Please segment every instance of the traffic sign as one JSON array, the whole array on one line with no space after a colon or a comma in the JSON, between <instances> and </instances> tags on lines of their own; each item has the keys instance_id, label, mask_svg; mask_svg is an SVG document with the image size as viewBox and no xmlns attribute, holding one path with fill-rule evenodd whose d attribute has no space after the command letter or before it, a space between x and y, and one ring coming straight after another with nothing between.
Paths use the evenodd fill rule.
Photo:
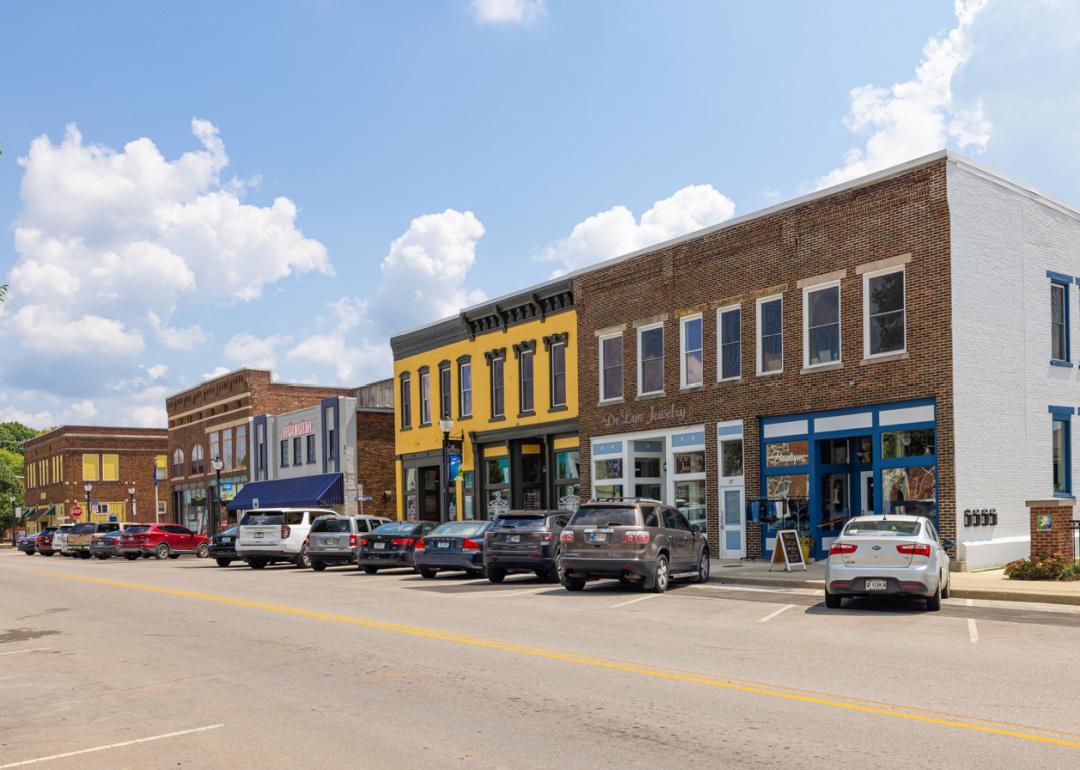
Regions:
<instances>
[{"instance_id":1,"label":"traffic sign","mask_svg":"<svg viewBox=\"0 0 1080 770\"><path fill-rule=\"evenodd\" d=\"M82 513L81 507L77 505L73 505L70 510L70 514L73 518L77 518L81 517Z\"/></svg>"}]
</instances>

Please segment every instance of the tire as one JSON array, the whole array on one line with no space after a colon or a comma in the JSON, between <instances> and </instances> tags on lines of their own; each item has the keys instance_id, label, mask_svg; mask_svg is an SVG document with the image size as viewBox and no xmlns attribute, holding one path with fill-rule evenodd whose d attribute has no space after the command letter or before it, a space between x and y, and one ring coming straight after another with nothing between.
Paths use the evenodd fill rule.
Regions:
<instances>
[{"instance_id":1,"label":"tire","mask_svg":"<svg viewBox=\"0 0 1080 770\"><path fill-rule=\"evenodd\" d=\"M666 591L670 582L669 560L666 554L660 554L657 559L654 577L651 584L650 589L653 593L662 593Z\"/></svg>"},{"instance_id":2,"label":"tire","mask_svg":"<svg viewBox=\"0 0 1080 770\"><path fill-rule=\"evenodd\" d=\"M703 549L698 561L697 574L695 581L700 584L707 583L710 571L710 561L708 549Z\"/></svg>"},{"instance_id":3,"label":"tire","mask_svg":"<svg viewBox=\"0 0 1080 770\"><path fill-rule=\"evenodd\" d=\"M208 558L209 554L209 545L206 543L202 543L197 547L195 555L199 558L202 559Z\"/></svg>"},{"instance_id":4,"label":"tire","mask_svg":"<svg viewBox=\"0 0 1080 770\"><path fill-rule=\"evenodd\" d=\"M563 578L563 570L561 564L561 547L557 547L554 556L554 562L555 566L546 574L546 579L550 582L561 583Z\"/></svg>"},{"instance_id":5,"label":"tire","mask_svg":"<svg viewBox=\"0 0 1080 770\"><path fill-rule=\"evenodd\" d=\"M832 609L840 609L842 606L842 597L836 594L832 594L827 589L825 592L825 603L827 608Z\"/></svg>"},{"instance_id":6,"label":"tire","mask_svg":"<svg viewBox=\"0 0 1080 770\"><path fill-rule=\"evenodd\" d=\"M96 558L100 560L106 560L108 557L105 555L97 555Z\"/></svg>"},{"instance_id":7,"label":"tire","mask_svg":"<svg viewBox=\"0 0 1080 770\"><path fill-rule=\"evenodd\" d=\"M505 570L497 569L489 569L487 575L489 581L493 584L498 584L503 582L506 576Z\"/></svg>"},{"instance_id":8,"label":"tire","mask_svg":"<svg viewBox=\"0 0 1080 770\"><path fill-rule=\"evenodd\" d=\"M173 554L169 553L169 559L179 559L180 555L181 554Z\"/></svg>"},{"instance_id":9,"label":"tire","mask_svg":"<svg viewBox=\"0 0 1080 770\"><path fill-rule=\"evenodd\" d=\"M253 569L260 570L266 567L267 562L261 559L252 559L248 561L249 567Z\"/></svg>"},{"instance_id":10,"label":"tire","mask_svg":"<svg viewBox=\"0 0 1080 770\"><path fill-rule=\"evenodd\" d=\"M167 557L171 556L170 549L168 545L164 543L159 543L154 550L154 555L156 559L161 560Z\"/></svg>"},{"instance_id":11,"label":"tire","mask_svg":"<svg viewBox=\"0 0 1080 770\"><path fill-rule=\"evenodd\" d=\"M327 566L325 562L317 561L311 561L310 564L311 569L315 571L324 571Z\"/></svg>"},{"instance_id":12,"label":"tire","mask_svg":"<svg viewBox=\"0 0 1080 770\"><path fill-rule=\"evenodd\" d=\"M933 612L939 611L941 608L942 593L940 584L939 584L933 595L926 598L926 610Z\"/></svg>"},{"instance_id":13,"label":"tire","mask_svg":"<svg viewBox=\"0 0 1080 770\"><path fill-rule=\"evenodd\" d=\"M31 551L24 551L25 555L28 556L33 556L35 552Z\"/></svg>"},{"instance_id":14,"label":"tire","mask_svg":"<svg viewBox=\"0 0 1080 770\"><path fill-rule=\"evenodd\" d=\"M945 581L944 588L941 589L941 598L946 599L950 598L951 592L951 577L947 571L945 574Z\"/></svg>"},{"instance_id":15,"label":"tire","mask_svg":"<svg viewBox=\"0 0 1080 770\"><path fill-rule=\"evenodd\" d=\"M423 579L433 579L436 577L437 571L433 569L425 568L419 568L419 572Z\"/></svg>"},{"instance_id":16,"label":"tire","mask_svg":"<svg viewBox=\"0 0 1080 770\"><path fill-rule=\"evenodd\" d=\"M126 554L125 557L126 560L133 561L139 558L138 554Z\"/></svg>"},{"instance_id":17,"label":"tire","mask_svg":"<svg viewBox=\"0 0 1080 770\"><path fill-rule=\"evenodd\" d=\"M379 568L374 566L362 566L361 568L365 574L372 575L377 574Z\"/></svg>"},{"instance_id":18,"label":"tire","mask_svg":"<svg viewBox=\"0 0 1080 770\"><path fill-rule=\"evenodd\" d=\"M564 588L569 591L578 592L584 589L586 582L584 579L569 576L564 574L561 582Z\"/></svg>"},{"instance_id":19,"label":"tire","mask_svg":"<svg viewBox=\"0 0 1080 770\"><path fill-rule=\"evenodd\" d=\"M40 555L47 557L52 557L54 554L51 552L47 553L43 553Z\"/></svg>"},{"instance_id":20,"label":"tire","mask_svg":"<svg viewBox=\"0 0 1080 770\"><path fill-rule=\"evenodd\" d=\"M231 566L232 560L227 558L216 558L216 564L220 567L226 567Z\"/></svg>"},{"instance_id":21,"label":"tire","mask_svg":"<svg viewBox=\"0 0 1080 770\"><path fill-rule=\"evenodd\" d=\"M297 568L305 569L311 566L311 562L306 549L302 549L300 553L297 557L294 563Z\"/></svg>"}]
</instances>

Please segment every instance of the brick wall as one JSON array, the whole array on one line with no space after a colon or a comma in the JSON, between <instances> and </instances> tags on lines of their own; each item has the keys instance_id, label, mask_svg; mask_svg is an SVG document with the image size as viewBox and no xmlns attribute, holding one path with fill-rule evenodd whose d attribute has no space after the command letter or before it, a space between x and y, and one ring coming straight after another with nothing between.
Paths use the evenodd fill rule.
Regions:
<instances>
[{"instance_id":1,"label":"brick wall","mask_svg":"<svg viewBox=\"0 0 1080 770\"><path fill-rule=\"evenodd\" d=\"M364 504L364 514L397 518L395 471L395 429L394 414L390 412L357 411L357 483L363 485L365 494L373 498L372 502ZM383 497L387 490L391 495Z\"/></svg>"},{"instance_id":2,"label":"brick wall","mask_svg":"<svg viewBox=\"0 0 1080 770\"><path fill-rule=\"evenodd\" d=\"M1080 556L1074 553L1072 524L1073 508L1071 500L1067 505L1065 500L1056 500L1028 502L1031 539L1031 557L1056 555L1067 561L1072 561ZM1049 517L1050 529L1040 529L1038 523L1041 516Z\"/></svg>"},{"instance_id":3,"label":"brick wall","mask_svg":"<svg viewBox=\"0 0 1080 770\"><path fill-rule=\"evenodd\" d=\"M706 425L708 528L712 538L719 530L715 423L743 419L746 495L762 497L759 467L759 417L935 397L938 434L938 490L942 536L956 538L951 380L950 249L945 160L938 160L889 178L715 231L577 276L574 285L578 314L578 360L583 494L591 490L590 438L624 431L604 426L622 408L647 411L649 405L636 398L637 341L633 323L665 314L665 396L652 404L677 406L681 417L660 419L628 430L662 429L701 424ZM900 360L863 362L862 279L855 267L910 253L906 274L907 354ZM847 271L841 283L841 366L803 373L803 294L796 282L842 269ZM755 330L756 298L783 294L783 374L756 377ZM624 402L614 406L598 404L598 330L624 325ZM742 306L742 379L716 383L716 308L735 304ZM697 390L680 392L679 317L698 312L703 314L705 385ZM749 531L748 555L760 553L756 532Z\"/></svg>"}]
</instances>

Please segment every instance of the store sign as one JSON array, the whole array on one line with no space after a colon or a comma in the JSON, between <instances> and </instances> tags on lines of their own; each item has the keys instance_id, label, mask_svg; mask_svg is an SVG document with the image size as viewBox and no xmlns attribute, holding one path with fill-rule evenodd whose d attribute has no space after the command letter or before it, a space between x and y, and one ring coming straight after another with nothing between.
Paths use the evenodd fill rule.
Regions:
<instances>
[{"instance_id":1,"label":"store sign","mask_svg":"<svg viewBox=\"0 0 1080 770\"><path fill-rule=\"evenodd\" d=\"M766 445L766 463L768 467L778 467L804 465L808 463L809 455L808 442L804 440L789 442L774 442Z\"/></svg>"},{"instance_id":2,"label":"store sign","mask_svg":"<svg viewBox=\"0 0 1080 770\"><path fill-rule=\"evenodd\" d=\"M303 422L287 425L283 427L281 434L282 439L287 439L295 437L308 435L313 433L312 421L308 420Z\"/></svg>"},{"instance_id":3,"label":"store sign","mask_svg":"<svg viewBox=\"0 0 1080 770\"><path fill-rule=\"evenodd\" d=\"M650 405L648 410L636 411L627 408L606 412L602 417L603 426L608 429L616 428L639 427L649 426L657 422L669 423L673 421L684 421L687 414L687 409L672 402L665 405Z\"/></svg>"}]
</instances>

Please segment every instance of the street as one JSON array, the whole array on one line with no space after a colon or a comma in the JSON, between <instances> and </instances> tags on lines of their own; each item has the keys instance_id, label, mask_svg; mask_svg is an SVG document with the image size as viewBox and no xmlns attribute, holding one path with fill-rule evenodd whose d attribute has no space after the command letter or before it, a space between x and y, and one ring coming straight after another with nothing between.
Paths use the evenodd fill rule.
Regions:
<instances>
[{"instance_id":1,"label":"street","mask_svg":"<svg viewBox=\"0 0 1080 770\"><path fill-rule=\"evenodd\" d=\"M578 595L523 575L499 585L444 575L432 582L405 571L367 576L354 568L331 568L322 574L281 565L257 572L240 565L220 570L210 559L81 561L2 552L0 556L0 692L0 769L35 764L58 768L177 767L464 767L491 768L594 767L785 767L934 765L948 767L1067 767L1080 758L1080 608L948 599L941 613L925 613L915 605L860 602L832 612L810 591L681 584L662 596L597 582Z\"/></svg>"}]
</instances>

